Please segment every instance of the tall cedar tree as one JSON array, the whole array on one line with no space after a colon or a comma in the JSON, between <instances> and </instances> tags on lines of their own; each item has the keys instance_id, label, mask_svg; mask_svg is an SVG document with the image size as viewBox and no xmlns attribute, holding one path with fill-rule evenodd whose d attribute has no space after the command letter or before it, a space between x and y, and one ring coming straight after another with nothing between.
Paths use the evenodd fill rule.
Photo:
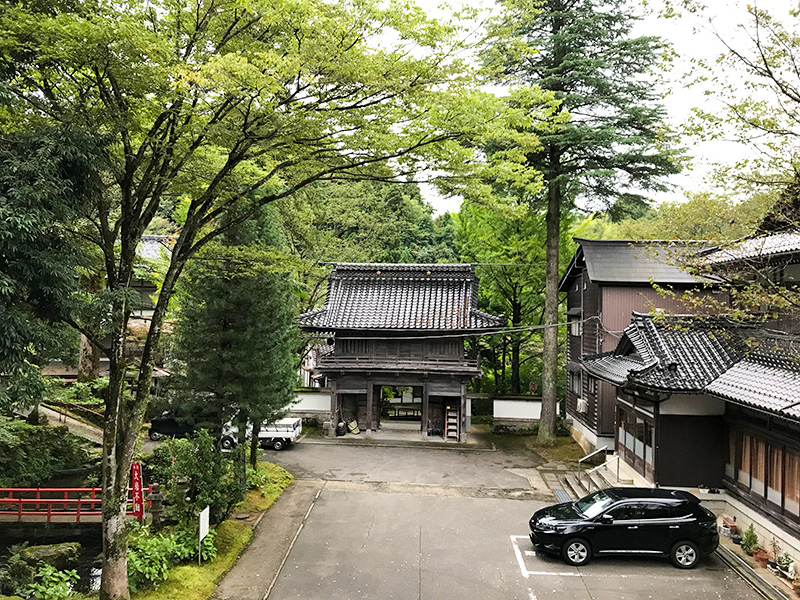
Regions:
<instances>
[{"instance_id":1,"label":"tall cedar tree","mask_svg":"<svg viewBox=\"0 0 800 600\"><path fill-rule=\"evenodd\" d=\"M221 243L209 247L195 260L190 262L179 295L180 307L174 355L183 367L182 381L195 400L195 414L216 416L217 426L232 419L238 426L240 443L244 442L248 422L256 433L263 422L273 422L291 401L297 381L297 356L296 299L289 274L277 271L269 257L285 244L274 209L263 207L256 219L231 228L222 236ZM251 438L250 463L255 467L259 437L254 434Z\"/></svg>"},{"instance_id":2,"label":"tall cedar tree","mask_svg":"<svg viewBox=\"0 0 800 600\"><path fill-rule=\"evenodd\" d=\"M543 173L546 187L543 200L547 205L546 242L545 331L543 340L542 413L539 440L546 443L554 436L557 396L559 245L562 214L570 210L577 198L610 202L626 193L629 199L642 191L662 188L658 177L678 171L668 139L661 125L664 114L649 72L655 65L660 42L654 37L628 37L636 19L624 0L547 0L541 3L524 0L505 0L503 12L490 28L489 44L484 55L484 62L494 69L495 78L504 83L533 84L553 92L561 102L560 110L570 112L570 121L557 131L540 133L542 150L529 154L529 164Z\"/></svg>"}]
</instances>

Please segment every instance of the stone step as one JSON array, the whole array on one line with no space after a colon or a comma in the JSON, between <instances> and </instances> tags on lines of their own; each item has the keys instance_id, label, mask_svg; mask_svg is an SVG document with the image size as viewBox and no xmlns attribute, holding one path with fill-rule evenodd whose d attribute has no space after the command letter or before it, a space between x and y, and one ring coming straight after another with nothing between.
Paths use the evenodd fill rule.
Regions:
<instances>
[{"instance_id":1,"label":"stone step","mask_svg":"<svg viewBox=\"0 0 800 600\"><path fill-rule=\"evenodd\" d=\"M588 492L584 483L578 480L576 472L569 472L564 475L564 488L569 492L573 499L577 499L587 495Z\"/></svg>"}]
</instances>

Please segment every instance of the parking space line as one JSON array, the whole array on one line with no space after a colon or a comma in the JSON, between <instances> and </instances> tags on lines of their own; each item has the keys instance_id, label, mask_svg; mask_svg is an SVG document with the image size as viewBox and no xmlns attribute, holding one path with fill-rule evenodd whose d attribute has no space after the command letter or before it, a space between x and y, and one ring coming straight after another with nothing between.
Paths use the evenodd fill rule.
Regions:
<instances>
[{"instance_id":1,"label":"parking space line","mask_svg":"<svg viewBox=\"0 0 800 600\"><path fill-rule=\"evenodd\" d=\"M516 541L518 539L526 537L524 536L518 536L510 535L511 541L520 569L521 573L524 578L528 579L528 572L525 566L523 557L519 547Z\"/></svg>"}]
</instances>

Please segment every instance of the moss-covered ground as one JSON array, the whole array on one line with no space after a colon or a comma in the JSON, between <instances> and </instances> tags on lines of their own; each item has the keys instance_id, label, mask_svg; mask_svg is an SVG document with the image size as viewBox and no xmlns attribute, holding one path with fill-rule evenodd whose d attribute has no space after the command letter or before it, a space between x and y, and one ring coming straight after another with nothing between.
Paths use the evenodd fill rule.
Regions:
<instances>
[{"instance_id":1,"label":"moss-covered ground","mask_svg":"<svg viewBox=\"0 0 800 600\"><path fill-rule=\"evenodd\" d=\"M227 520L216 527L216 539L217 557L201 567L197 565L183 565L172 569L167 580L156 589L144 590L132 595L132 600L205 600L210 597L221 578L231 567L250 541L253 531L251 521ZM269 509L293 479L292 475L280 467L271 463L259 463L257 468L268 476L267 483L259 489L249 491L245 500L236 507L234 513L256 513Z\"/></svg>"}]
</instances>

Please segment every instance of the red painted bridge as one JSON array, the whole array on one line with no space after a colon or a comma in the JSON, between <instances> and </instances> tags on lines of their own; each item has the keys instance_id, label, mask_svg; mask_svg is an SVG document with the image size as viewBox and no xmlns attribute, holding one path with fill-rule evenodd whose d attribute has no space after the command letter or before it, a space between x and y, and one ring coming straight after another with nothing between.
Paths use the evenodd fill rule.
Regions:
<instances>
[{"instance_id":1,"label":"red painted bridge","mask_svg":"<svg viewBox=\"0 0 800 600\"><path fill-rule=\"evenodd\" d=\"M33 522L100 522L102 514L102 488L0 488L0 521ZM127 514L132 515L132 488L129 488ZM142 488L146 495L152 492L152 485ZM146 502L148 508L150 503Z\"/></svg>"}]
</instances>

